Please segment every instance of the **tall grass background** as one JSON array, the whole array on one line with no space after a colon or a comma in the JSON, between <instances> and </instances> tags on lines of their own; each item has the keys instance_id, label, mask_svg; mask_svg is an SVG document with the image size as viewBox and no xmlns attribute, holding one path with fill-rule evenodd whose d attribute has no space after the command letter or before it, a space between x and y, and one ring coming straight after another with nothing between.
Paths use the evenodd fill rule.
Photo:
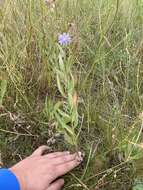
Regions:
<instances>
[{"instance_id":1,"label":"tall grass background","mask_svg":"<svg viewBox=\"0 0 143 190\"><path fill-rule=\"evenodd\" d=\"M48 140L56 136L58 131L55 127L55 119L51 113L54 109L54 105L63 99L58 87L55 69L58 62L59 49L58 46L58 35L64 32L70 33L72 37L72 43L68 46L63 48L70 61L70 68L76 82L76 87L78 106L78 125L75 130L78 140L78 149L82 150L85 154L85 159L82 165L67 176L67 182L64 189L70 189L81 190L86 189L90 190L99 189L107 190L111 189L127 190L139 188L142 178L142 172L143 140L142 136L143 126L143 48L143 0L64 0L47 3L41 0L8 0L0 1L0 91L0 146L2 166L10 166L31 153L37 147L42 144L46 144ZM73 149L69 142L61 136L56 139L52 149L57 150ZM64 62L64 64L69 64L69 62Z\"/></svg>"}]
</instances>

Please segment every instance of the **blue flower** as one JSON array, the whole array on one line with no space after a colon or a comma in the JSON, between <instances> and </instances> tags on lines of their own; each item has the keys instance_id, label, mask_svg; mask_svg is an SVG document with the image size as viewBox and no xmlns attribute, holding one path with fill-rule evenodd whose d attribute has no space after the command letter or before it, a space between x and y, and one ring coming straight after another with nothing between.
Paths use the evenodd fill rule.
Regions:
<instances>
[{"instance_id":1,"label":"blue flower","mask_svg":"<svg viewBox=\"0 0 143 190\"><path fill-rule=\"evenodd\" d=\"M60 34L58 40L60 45L66 45L70 44L72 40L69 34L67 33L62 33L64 34Z\"/></svg>"}]
</instances>

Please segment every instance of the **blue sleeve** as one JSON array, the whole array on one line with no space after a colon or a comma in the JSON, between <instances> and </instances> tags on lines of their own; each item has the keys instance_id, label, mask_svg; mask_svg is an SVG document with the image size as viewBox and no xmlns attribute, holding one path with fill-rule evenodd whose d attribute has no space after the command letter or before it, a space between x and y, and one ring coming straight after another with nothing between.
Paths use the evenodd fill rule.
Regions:
<instances>
[{"instance_id":1,"label":"blue sleeve","mask_svg":"<svg viewBox=\"0 0 143 190\"><path fill-rule=\"evenodd\" d=\"M16 177L9 169L0 169L0 190L20 190L20 185L17 178Z\"/></svg>"}]
</instances>

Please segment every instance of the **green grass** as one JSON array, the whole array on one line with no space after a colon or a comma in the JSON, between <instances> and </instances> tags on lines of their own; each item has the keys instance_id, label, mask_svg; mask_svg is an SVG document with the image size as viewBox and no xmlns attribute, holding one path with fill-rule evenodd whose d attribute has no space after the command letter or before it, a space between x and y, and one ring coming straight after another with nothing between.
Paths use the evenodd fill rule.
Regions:
<instances>
[{"instance_id":1,"label":"green grass","mask_svg":"<svg viewBox=\"0 0 143 190\"><path fill-rule=\"evenodd\" d=\"M56 0L55 8L53 11L43 0L8 0L0 1L0 149L4 166L10 166L31 153L36 148L40 145L46 144L48 139L54 136L60 131L64 133L62 128L58 128L70 124L74 128L74 137L69 136L73 140L76 134L76 149L82 150L85 154L85 159L82 165L70 174L66 176L67 182L64 189L81 190L85 189L92 190L96 189L105 190L127 190L140 188L138 184L134 185L134 181L143 181L143 166L142 162L143 152L142 137L143 125L143 118L140 114L143 110L143 9L143 0ZM76 84L72 88L71 94L69 94L68 81L73 82L70 77L66 80L61 79L62 84L67 93L65 98L62 94L57 83L57 76L59 49L57 45L58 41L58 35L64 32L69 32L73 40L71 44L63 50L66 52L66 59L64 63L73 77ZM73 143L62 136L56 138L56 142L52 147L53 150L63 150L67 149L74 150ZM53 112L58 102L64 102L60 110L69 114L68 122L63 115L59 118L66 123L59 122ZM74 94L75 90L78 95L78 107L76 107L77 115L73 117L74 110L70 103ZM78 114L78 125L74 123Z\"/></svg>"}]
</instances>

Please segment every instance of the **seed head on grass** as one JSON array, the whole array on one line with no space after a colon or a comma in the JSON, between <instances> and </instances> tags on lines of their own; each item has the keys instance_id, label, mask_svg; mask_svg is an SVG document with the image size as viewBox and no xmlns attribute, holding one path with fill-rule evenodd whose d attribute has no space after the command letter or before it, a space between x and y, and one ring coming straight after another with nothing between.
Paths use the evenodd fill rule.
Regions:
<instances>
[{"instance_id":1,"label":"seed head on grass","mask_svg":"<svg viewBox=\"0 0 143 190\"><path fill-rule=\"evenodd\" d=\"M64 34L60 34L58 40L60 45L64 46L65 45L69 45L70 44L72 40L70 35L67 33L62 33Z\"/></svg>"},{"instance_id":2,"label":"seed head on grass","mask_svg":"<svg viewBox=\"0 0 143 190\"><path fill-rule=\"evenodd\" d=\"M47 5L53 12L56 6L55 1L55 0L45 0L46 5Z\"/></svg>"}]
</instances>

